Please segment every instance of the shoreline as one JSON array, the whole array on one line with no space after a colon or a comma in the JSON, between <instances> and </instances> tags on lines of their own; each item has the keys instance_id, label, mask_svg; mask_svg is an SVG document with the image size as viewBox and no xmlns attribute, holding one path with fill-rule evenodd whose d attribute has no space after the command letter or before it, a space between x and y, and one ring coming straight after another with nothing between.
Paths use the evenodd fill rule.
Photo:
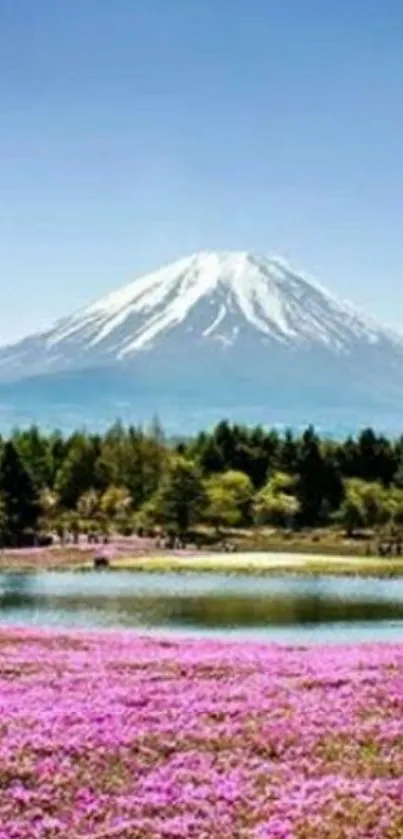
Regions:
<instances>
[{"instance_id":1,"label":"shoreline","mask_svg":"<svg viewBox=\"0 0 403 839\"><path fill-rule=\"evenodd\" d=\"M111 570L144 572L213 573L249 574L255 576L280 574L288 574L348 576L403 577L403 559L374 559L358 557L333 557L308 554L293 555L286 553L240 553L235 554L191 556L193 557L163 556L125 558L111 562Z\"/></svg>"},{"instance_id":2,"label":"shoreline","mask_svg":"<svg viewBox=\"0 0 403 839\"><path fill-rule=\"evenodd\" d=\"M166 554L160 552L134 555L129 552L125 555L112 555L105 550L104 555L109 558L110 568L102 573L117 571L144 573L217 573L248 574L253 576L283 574L324 575L362 577L403 577L403 558L368 557L343 555L337 556L309 552L277 551L214 553ZM67 572L86 573L93 570L92 552L86 550L64 551L58 549L53 551L17 552L5 552L0 555L0 573L28 573Z\"/></svg>"}]
</instances>

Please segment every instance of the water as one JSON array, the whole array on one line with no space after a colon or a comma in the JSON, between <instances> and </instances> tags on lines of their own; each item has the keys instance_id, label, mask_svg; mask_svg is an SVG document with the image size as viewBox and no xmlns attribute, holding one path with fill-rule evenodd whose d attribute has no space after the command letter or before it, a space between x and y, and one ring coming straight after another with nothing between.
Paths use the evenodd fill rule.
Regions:
<instances>
[{"instance_id":1,"label":"water","mask_svg":"<svg viewBox=\"0 0 403 839\"><path fill-rule=\"evenodd\" d=\"M155 574L115 572L89 573L0 574L0 624L43 627L116 628L134 628L140 632L272 641L290 643L382 641L403 640L403 579L385 580L341 577L290 575L256 577L221 574Z\"/></svg>"}]
</instances>

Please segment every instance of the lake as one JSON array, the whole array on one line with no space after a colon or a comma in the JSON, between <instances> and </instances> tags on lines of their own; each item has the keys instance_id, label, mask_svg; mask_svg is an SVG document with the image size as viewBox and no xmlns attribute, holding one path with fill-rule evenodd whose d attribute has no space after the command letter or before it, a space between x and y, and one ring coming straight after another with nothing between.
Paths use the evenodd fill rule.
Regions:
<instances>
[{"instance_id":1,"label":"lake","mask_svg":"<svg viewBox=\"0 0 403 839\"><path fill-rule=\"evenodd\" d=\"M259 577L212 573L157 574L109 571L105 573L88 573L0 574L0 624L43 627L110 628L132 628L141 632L250 640L263 640L294 644L324 642L394 641L403 639L403 579L382 579L320 576L286 575Z\"/></svg>"}]
</instances>

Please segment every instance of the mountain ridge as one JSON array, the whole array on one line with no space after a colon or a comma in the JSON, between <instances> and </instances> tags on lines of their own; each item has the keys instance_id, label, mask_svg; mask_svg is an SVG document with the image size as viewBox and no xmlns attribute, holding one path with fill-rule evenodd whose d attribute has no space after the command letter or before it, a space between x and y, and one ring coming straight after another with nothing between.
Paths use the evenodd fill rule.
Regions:
<instances>
[{"instance_id":1,"label":"mountain ridge","mask_svg":"<svg viewBox=\"0 0 403 839\"><path fill-rule=\"evenodd\" d=\"M403 338L360 312L346 301L341 301L317 283L296 272L284 261L246 252L199 252L142 277L58 322L48 330L28 337L14 345L0 349L0 377L6 366L17 374L16 366L20 350L23 377L29 372L30 359L26 351L31 349L36 373L39 359L44 365L43 372L74 366L78 353L85 363L123 361L151 348L167 334L185 324L188 333L229 346L237 342L240 330L252 327L263 343L280 343L293 346L323 345L336 352L345 352L358 341L376 342L387 339L403 346ZM197 310L197 324L192 323Z\"/></svg>"},{"instance_id":2,"label":"mountain ridge","mask_svg":"<svg viewBox=\"0 0 403 839\"><path fill-rule=\"evenodd\" d=\"M325 410L338 412L398 411L403 392L403 337L328 292L323 286L294 271L286 261L247 252L202 252L184 258L138 279L56 323L53 327L0 350L0 410L17 404L40 418L49 406L62 416L85 405L84 416L91 423L91 403L101 416L116 408L115 416L133 411L133 419L147 419L157 411L163 419L175 404L180 404L181 418L212 414L220 419L220 411L236 419L253 407L263 418L270 405L281 416L314 421ZM91 385L97 380L98 394Z\"/></svg>"}]
</instances>

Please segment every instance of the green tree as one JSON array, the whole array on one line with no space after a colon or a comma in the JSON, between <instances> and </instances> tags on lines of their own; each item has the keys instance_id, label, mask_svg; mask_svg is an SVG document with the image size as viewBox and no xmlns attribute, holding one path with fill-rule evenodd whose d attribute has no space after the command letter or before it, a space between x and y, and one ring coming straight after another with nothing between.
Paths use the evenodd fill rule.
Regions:
<instances>
[{"instance_id":1,"label":"green tree","mask_svg":"<svg viewBox=\"0 0 403 839\"><path fill-rule=\"evenodd\" d=\"M58 494L53 490L48 487L44 487L39 494L39 500L41 512L42 523L45 528L52 528L57 527L59 512L60 512L59 507L60 500Z\"/></svg>"},{"instance_id":2,"label":"green tree","mask_svg":"<svg viewBox=\"0 0 403 839\"><path fill-rule=\"evenodd\" d=\"M6 507L4 499L0 495L0 546L4 545L7 525Z\"/></svg>"},{"instance_id":3,"label":"green tree","mask_svg":"<svg viewBox=\"0 0 403 839\"><path fill-rule=\"evenodd\" d=\"M95 518L99 510L100 499L98 493L95 489L91 488L81 495L77 502L76 510L80 518L90 520Z\"/></svg>"},{"instance_id":4,"label":"green tree","mask_svg":"<svg viewBox=\"0 0 403 839\"><path fill-rule=\"evenodd\" d=\"M372 429L365 429L359 436L356 449L357 451L357 458L355 470L356 475L369 483L380 482L388 486L393 478L396 468L396 462L394 453L390 443L385 437L376 435Z\"/></svg>"},{"instance_id":5,"label":"green tree","mask_svg":"<svg viewBox=\"0 0 403 839\"><path fill-rule=\"evenodd\" d=\"M391 487L387 493L385 503L391 522L399 528L403 526L403 490L399 487Z\"/></svg>"},{"instance_id":6,"label":"green tree","mask_svg":"<svg viewBox=\"0 0 403 839\"><path fill-rule=\"evenodd\" d=\"M311 426L305 431L299 444L296 471L298 476L296 492L300 505L300 513L299 518L302 525L312 527L327 519L332 510L336 510L340 505L343 495L342 481L335 458L333 449L322 444L314 430Z\"/></svg>"},{"instance_id":7,"label":"green tree","mask_svg":"<svg viewBox=\"0 0 403 839\"><path fill-rule=\"evenodd\" d=\"M158 489L151 503L151 507L154 511L156 520L175 530L183 536L189 529L200 521L206 502L206 497L201 474L198 466L193 462L179 455L171 460L162 478Z\"/></svg>"},{"instance_id":8,"label":"green tree","mask_svg":"<svg viewBox=\"0 0 403 839\"><path fill-rule=\"evenodd\" d=\"M372 481L370 482L364 482L362 487L366 526L371 527L376 527L386 523L390 517L390 512L388 506L388 495L383 486L379 482Z\"/></svg>"},{"instance_id":9,"label":"green tree","mask_svg":"<svg viewBox=\"0 0 403 839\"><path fill-rule=\"evenodd\" d=\"M75 508L80 497L94 486L96 479L96 464L99 453L99 447L98 440L81 433L73 436L70 442L67 454L56 476L55 488L60 497L61 505L65 508L71 510Z\"/></svg>"},{"instance_id":10,"label":"green tree","mask_svg":"<svg viewBox=\"0 0 403 839\"><path fill-rule=\"evenodd\" d=\"M345 496L338 515L339 520L343 525L348 536L353 537L356 531L365 526L366 516L362 490L361 483L358 479L351 479L345 482Z\"/></svg>"},{"instance_id":11,"label":"green tree","mask_svg":"<svg viewBox=\"0 0 403 839\"><path fill-rule=\"evenodd\" d=\"M96 466L96 472L101 488L105 491L111 486L125 486L130 493L134 509L141 507L146 500L150 498L157 489L163 473L167 457L167 445L164 440L162 432L155 422L147 435L143 430L131 427L126 430L121 423L116 423L106 434L101 444L100 454Z\"/></svg>"},{"instance_id":12,"label":"green tree","mask_svg":"<svg viewBox=\"0 0 403 839\"><path fill-rule=\"evenodd\" d=\"M12 441L28 469L38 489L48 486L52 480L52 453L49 439L35 426L32 427L24 431L15 431L12 438Z\"/></svg>"},{"instance_id":13,"label":"green tree","mask_svg":"<svg viewBox=\"0 0 403 839\"><path fill-rule=\"evenodd\" d=\"M285 473L288 473L294 475L297 473L298 447L298 442L290 429L287 429L285 433L284 437L279 446L279 469Z\"/></svg>"},{"instance_id":14,"label":"green tree","mask_svg":"<svg viewBox=\"0 0 403 839\"><path fill-rule=\"evenodd\" d=\"M340 517L345 526L348 535L353 535L355 531L361 527L373 528L386 523L393 515L391 508L389 493L380 483L364 481L356 478L345 481L345 496L341 506Z\"/></svg>"},{"instance_id":15,"label":"green tree","mask_svg":"<svg viewBox=\"0 0 403 839\"><path fill-rule=\"evenodd\" d=\"M204 473L209 474L222 472L224 465L224 459L221 450L214 438L209 435L202 434L197 442L195 447L199 462Z\"/></svg>"},{"instance_id":16,"label":"green tree","mask_svg":"<svg viewBox=\"0 0 403 839\"><path fill-rule=\"evenodd\" d=\"M241 471L230 470L222 474L210 477L205 484L207 500L207 506L205 512L205 519L214 525L218 531L223 527L237 526L249 516L251 502L253 494L253 487L251 479Z\"/></svg>"},{"instance_id":17,"label":"green tree","mask_svg":"<svg viewBox=\"0 0 403 839\"><path fill-rule=\"evenodd\" d=\"M3 513L5 522L4 530L5 542L12 546L18 546L24 542L24 537L29 533L36 533L41 512L39 499L34 482L20 455L12 442L7 442L4 446L0 463L0 494L4 509Z\"/></svg>"},{"instance_id":18,"label":"green tree","mask_svg":"<svg viewBox=\"0 0 403 839\"><path fill-rule=\"evenodd\" d=\"M101 498L99 506L101 516L103 517L107 524L113 523L119 532L124 534L132 531L132 499L130 494L125 487L118 487L112 486L107 489Z\"/></svg>"},{"instance_id":19,"label":"green tree","mask_svg":"<svg viewBox=\"0 0 403 839\"><path fill-rule=\"evenodd\" d=\"M108 519L113 520L120 516L126 515L130 513L132 506L132 502L131 495L125 487L111 486L105 491L100 500L100 508L102 512Z\"/></svg>"},{"instance_id":20,"label":"green tree","mask_svg":"<svg viewBox=\"0 0 403 839\"><path fill-rule=\"evenodd\" d=\"M295 522L296 517L300 511L300 505L295 493L295 477L282 472L276 472L269 480L265 487L256 495L254 502L254 519L257 524L271 524L280 527L292 527Z\"/></svg>"}]
</instances>

